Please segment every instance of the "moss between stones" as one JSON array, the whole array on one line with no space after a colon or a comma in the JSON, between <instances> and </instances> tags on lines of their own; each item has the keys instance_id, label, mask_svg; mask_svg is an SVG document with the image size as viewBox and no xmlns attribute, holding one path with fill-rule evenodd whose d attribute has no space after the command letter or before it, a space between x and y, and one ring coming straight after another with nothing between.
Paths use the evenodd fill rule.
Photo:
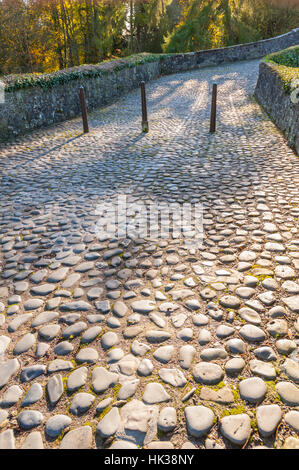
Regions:
<instances>
[{"instance_id":1,"label":"moss between stones","mask_svg":"<svg viewBox=\"0 0 299 470\"><path fill-rule=\"evenodd\" d=\"M272 403L277 403L275 402L281 403L282 401L276 389L276 384L277 380L275 381L267 381L265 382L267 387L267 398L271 400Z\"/></svg>"},{"instance_id":2,"label":"moss between stones","mask_svg":"<svg viewBox=\"0 0 299 470\"><path fill-rule=\"evenodd\" d=\"M194 393L194 395L199 396L201 392L201 390L203 387L203 385L198 385Z\"/></svg>"},{"instance_id":3,"label":"moss between stones","mask_svg":"<svg viewBox=\"0 0 299 470\"><path fill-rule=\"evenodd\" d=\"M220 382L216 385L209 386L208 388L209 388L216 391L222 389L220 388L224 388L227 384L222 381Z\"/></svg>"},{"instance_id":4,"label":"moss between stones","mask_svg":"<svg viewBox=\"0 0 299 470\"><path fill-rule=\"evenodd\" d=\"M111 412L112 406L108 406L99 414L98 419L98 421L101 421L104 417L105 416L107 415L110 410Z\"/></svg>"},{"instance_id":5,"label":"moss between stones","mask_svg":"<svg viewBox=\"0 0 299 470\"><path fill-rule=\"evenodd\" d=\"M67 428L63 429L56 439L55 442L59 442L62 441L63 438L67 431L68 431L69 427L65 427Z\"/></svg>"},{"instance_id":6,"label":"moss between stones","mask_svg":"<svg viewBox=\"0 0 299 470\"><path fill-rule=\"evenodd\" d=\"M237 403L241 401L240 395L239 394L237 390L232 387L231 386L231 390L234 397L235 402L237 402Z\"/></svg>"},{"instance_id":7,"label":"moss between stones","mask_svg":"<svg viewBox=\"0 0 299 470\"><path fill-rule=\"evenodd\" d=\"M116 399L119 392L122 386L121 384L117 383L112 389L112 396L115 400Z\"/></svg>"},{"instance_id":8,"label":"moss between stones","mask_svg":"<svg viewBox=\"0 0 299 470\"><path fill-rule=\"evenodd\" d=\"M269 275L268 275L263 274L259 275L254 276L259 280L260 284L265 280L269 278L273 278L273 276Z\"/></svg>"},{"instance_id":9,"label":"moss between stones","mask_svg":"<svg viewBox=\"0 0 299 470\"><path fill-rule=\"evenodd\" d=\"M233 415L242 414L247 412L247 410L244 405L240 405L242 404L235 406L231 408L223 410L223 411L221 414L220 419L227 416Z\"/></svg>"}]
</instances>

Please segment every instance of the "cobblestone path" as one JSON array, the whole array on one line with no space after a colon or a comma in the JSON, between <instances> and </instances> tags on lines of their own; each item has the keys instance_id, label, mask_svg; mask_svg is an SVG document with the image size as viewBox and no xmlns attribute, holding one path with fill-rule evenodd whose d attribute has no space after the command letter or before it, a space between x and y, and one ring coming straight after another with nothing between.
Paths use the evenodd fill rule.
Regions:
<instances>
[{"instance_id":1,"label":"cobblestone path","mask_svg":"<svg viewBox=\"0 0 299 470\"><path fill-rule=\"evenodd\" d=\"M89 114L91 134L82 135L80 118L34 133L1 146L0 256L0 448L222 448L299 447L299 413L299 285L298 281L299 259L298 216L299 160L252 97L258 73L258 61L253 61L167 76L147 84L150 133L140 134L140 90L133 91L114 104ZM203 204L203 246L185 247L183 236L173 234L168 239L110 238L96 229L99 218L97 208L115 202L118 195L126 195L129 201ZM212 82L219 84L217 134L209 135L209 115Z\"/></svg>"}]
</instances>

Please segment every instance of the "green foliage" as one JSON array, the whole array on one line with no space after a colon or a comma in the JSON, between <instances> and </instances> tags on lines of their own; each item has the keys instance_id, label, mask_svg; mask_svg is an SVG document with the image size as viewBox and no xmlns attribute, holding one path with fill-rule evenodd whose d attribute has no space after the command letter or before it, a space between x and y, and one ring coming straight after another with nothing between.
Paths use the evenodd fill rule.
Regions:
<instances>
[{"instance_id":1,"label":"green foliage","mask_svg":"<svg viewBox=\"0 0 299 470\"><path fill-rule=\"evenodd\" d=\"M107 59L117 59L142 52L155 53L177 53L222 47L264 39L285 33L299 25L299 5L293 0L293 6L285 4L280 0L0 0L0 75L28 73L34 74L31 78L27 76L24 81L17 80L18 86L31 86L30 82L37 84L36 73L47 74L68 68L72 69L85 64L98 64ZM46 87L54 85L53 77L47 79L44 75L40 80L40 86ZM55 83L65 82L65 76L55 77ZM73 76L78 79L77 68ZM84 70L87 74L95 72ZM72 75L68 74L67 81Z\"/></svg>"},{"instance_id":2,"label":"green foliage","mask_svg":"<svg viewBox=\"0 0 299 470\"><path fill-rule=\"evenodd\" d=\"M237 1L232 1L233 7L235 14L241 21L249 26L259 33L261 39L267 39L287 32L294 28L297 28L299 23L299 10L297 1L283 0L241 0Z\"/></svg>"},{"instance_id":3,"label":"green foliage","mask_svg":"<svg viewBox=\"0 0 299 470\"><path fill-rule=\"evenodd\" d=\"M278 4L270 0L181 0L186 5L181 20L171 33L165 37L165 41L163 49L166 52L188 52L203 49L229 46L235 44L252 42L285 33L299 25L299 6L290 7Z\"/></svg>"},{"instance_id":4,"label":"green foliage","mask_svg":"<svg viewBox=\"0 0 299 470\"><path fill-rule=\"evenodd\" d=\"M31 74L9 75L2 78L5 84L5 92L12 92L21 89L33 87L40 87L45 90L67 83L73 80L83 80L87 78L93 78L100 77L113 71L116 72L126 68L130 68L150 62L158 61L166 55L161 54L151 54L143 53L130 56L125 59L107 61L94 65L84 65L55 72L48 74Z\"/></svg>"},{"instance_id":5,"label":"green foliage","mask_svg":"<svg viewBox=\"0 0 299 470\"><path fill-rule=\"evenodd\" d=\"M170 0L148 0L143 2L138 1L132 2L133 6L132 12L132 24L130 30L130 50L133 51L134 49L140 52L144 50L154 52L162 52L161 45L163 41L163 36L168 33L170 25L170 21L167 8L172 1Z\"/></svg>"},{"instance_id":6,"label":"green foliage","mask_svg":"<svg viewBox=\"0 0 299 470\"><path fill-rule=\"evenodd\" d=\"M266 57L267 62L272 62L277 64L282 65L289 67L299 67L299 46L296 46L271 54Z\"/></svg>"},{"instance_id":7,"label":"green foliage","mask_svg":"<svg viewBox=\"0 0 299 470\"><path fill-rule=\"evenodd\" d=\"M299 46L295 46L276 53L270 54L264 58L264 61L272 64L274 69L279 76L283 84L283 88L287 93L291 93L292 89L291 82L297 79L299 80Z\"/></svg>"},{"instance_id":8,"label":"green foliage","mask_svg":"<svg viewBox=\"0 0 299 470\"><path fill-rule=\"evenodd\" d=\"M164 51L169 53L180 52L189 52L202 49L207 49L220 46L230 39L224 37L228 31L225 27L225 20L230 21L230 14L228 11L225 19L225 12L223 9L223 1L217 6L218 2L211 0L203 0L199 2L197 0L192 3L185 20L165 41Z\"/></svg>"}]
</instances>

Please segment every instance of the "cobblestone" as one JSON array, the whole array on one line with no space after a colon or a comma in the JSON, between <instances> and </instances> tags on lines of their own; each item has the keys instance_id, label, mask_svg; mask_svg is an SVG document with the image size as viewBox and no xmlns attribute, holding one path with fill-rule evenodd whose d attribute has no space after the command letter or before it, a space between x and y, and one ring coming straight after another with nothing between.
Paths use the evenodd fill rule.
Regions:
<instances>
[{"instance_id":1,"label":"cobblestone","mask_svg":"<svg viewBox=\"0 0 299 470\"><path fill-rule=\"evenodd\" d=\"M150 133L140 133L140 92L136 90L125 95L116 103L89 114L90 133L82 135L80 118L39 131L1 145L0 253L0 448L155 448L296 448L298 437L299 253L298 218L299 159L252 97L257 77L258 61L250 61L165 76L147 84ZM183 227L180 233L171 232L164 238L121 237L97 232L98 207L108 206L124 194L130 202L156 203L200 203L203 208L203 240L201 246L186 246L182 240L191 227ZM210 85L213 81L218 83L217 133L209 135Z\"/></svg>"}]
</instances>

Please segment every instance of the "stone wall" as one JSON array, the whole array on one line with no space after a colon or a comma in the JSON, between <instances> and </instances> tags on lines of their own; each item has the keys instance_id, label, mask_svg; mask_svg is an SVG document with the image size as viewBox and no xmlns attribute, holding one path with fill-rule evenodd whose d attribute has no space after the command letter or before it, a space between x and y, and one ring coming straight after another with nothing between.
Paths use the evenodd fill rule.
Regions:
<instances>
[{"instance_id":1,"label":"stone wall","mask_svg":"<svg viewBox=\"0 0 299 470\"><path fill-rule=\"evenodd\" d=\"M261 62L259 68L259 75L257 85L255 91L255 95L259 103L260 103L271 119L284 134L289 144L297 153L299 156L299 103L292 103L290 94L284 89L282 81L277 71L277 67L270 63L265 62Z\"/></svg>"},{"instance_id":2,"label":"stone wall","mask_svg":"<svg viewBox=\"0 0 299 470\"><path fill-rule=\"evenodd\" d=\"M268 39L256 42L232 46L223 48L206 50L184 54L171 54L161 60L161 74L169 74L197 68L216 65L220 65L224 63L261 58L269 54L294 45L299 44L299 27L283 35Z\"/></svg>"},{"instance_id":3,"label":"stone wall","mask_svg":"<svg viewBox=\"0 0 299 470\"><path fill-rule=\"evenodd\" d=\"M124 64L125 60L115 61L109 67L109 72L102 76L81 78L77 80L72 80L62 85L58 84L48 89L44 89L37 85L5 93L5 103L0 104L0 141L4 141L12 137L29 132L34 129L47 126L70 119L80 114L79 93L80 85L84 86L88 110L111 103L121 95L139 86L141 80L147 81L158 78L160 75L176 73L188 70L237 61L255 59L299 43L299 28L284 35L261 41L218 49L199 51L194 53L161 55L154 61L119 69L119 63Z\"/></svg>"},{"instance_id":4,"label":"stone wall","mask_svg":"<svg viewBox=\"0 0 299 470\"><path fill-rule=\"evenodd\" d=\"M159 61L115 71L98 77L75 80L45 90L38 86L17 90L13 92L5 93L5 103L0 106L0 142L10 137L29 132L34 129L44 127L76 117L81 113L79 94L80 86L84 86L87 108L89 110L110 103L121 95L137 87L142 80L147 81L157 78L160 74Z\"/></svg>"}]
</instances>

